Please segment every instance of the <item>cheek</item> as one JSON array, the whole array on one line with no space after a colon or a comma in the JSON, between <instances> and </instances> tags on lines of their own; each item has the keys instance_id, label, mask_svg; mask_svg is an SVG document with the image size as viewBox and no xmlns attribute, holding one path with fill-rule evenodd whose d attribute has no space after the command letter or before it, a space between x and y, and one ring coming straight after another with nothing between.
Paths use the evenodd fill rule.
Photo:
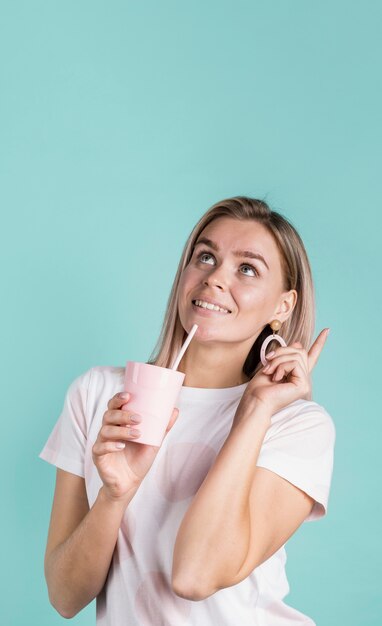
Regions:
<instances>
[{"instance_id":1,"label":"cheek","mask_svg":"<svg viewBox=\"0 0 382 626\"><path fill-rule=\"evenodd\" d=\"M240 313L250 320L251 324L255 319L262 324L271 314L272 309L273 311L274 304L267 291L264 289L257 288L253 290L246 290L245 292L241 292L238 296L237 302L239 307Z\"/></svg>"},{"instance_id":2,"label":"cheek","mask_svg":"<svg viewBox=\"0 0 382 626\"><path fill-rule=\"evenodd\" d=\"M189 268L185 268L181 275L179 283L179 287L178 302L181 303L187 300L188 294L193 285L192 274Z\"/></svg>"},{"instance_id":3,"label":"cheek","mask_svg":"<svg viewBox=\"0 0 382 626\"><path fill-rule=\"evenodd\" d=\"M179 285L179 297L181 298L183 293L185 290L187 286L187 272L188 271L184 270L180 278Z\"/></svg>"},{"instance_id":4,"label":"cheek","mask_svg":"<svg viewBox=\"0 0 382 626\"><path fill-rule=\"evenodd\" d=\"M268 300L263 292L259 290L247 290L240 293L238 296L241 308L244 310L257 310L262 309L265 307Z\"/></svg>"},{"instance_id":5,"label":"cheek","mask_svg":"<svg viewBox=\"0 0 382 626\"><path fill-rule=\"evenodd\" d=\"M195 268L189 265L183 270L180 280L180 285L184 291L191 288L198 282L199 272Z\"/></svg>"}]
</instances>

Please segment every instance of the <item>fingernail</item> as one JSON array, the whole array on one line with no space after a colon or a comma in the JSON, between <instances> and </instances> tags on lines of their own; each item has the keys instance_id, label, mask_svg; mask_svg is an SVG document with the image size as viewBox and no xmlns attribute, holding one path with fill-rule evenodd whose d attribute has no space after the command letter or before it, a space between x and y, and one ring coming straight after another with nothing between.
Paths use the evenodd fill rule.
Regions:
<instances>
[{"instance_id":1,"label":"fingernail","mask_svg":"<svg viewBox=\"0 0 382 626\"><path fill-rule=\"evenodd\" d=\"M275 351L273 351L269 352L266 356L266 358L270 358L274 356L275 355Z\"/></svg>"},{"instance_id":2,"label":"fingernail","mask_svg":"<svg viewBox=\"0 0 382 626\"><path fill-rule=\"evenodd\" d=\"M327 337L329 334L331 329L329 327L327 330Z\"/></svg>"},{"instance_id":3,"label":"fingernail","mask_svg":"<svg viewBox=\"0 0 382 626\"><path fill-rule=\"evenodd\" d=\"M136 423L142 422L141 421L141 417L138 415L132 415L130 418L131 422Z\"/></svg>"},{"instance_id":4,"label":"fingernail","mask_svg":"<svg viewBox=\"0 0 382 626\"><path fill-rule=\"evenodd\" d=\"M129 393L127 392L121 392L120 394L119 392L119 397L123 399L127 399L129 395Z\"/></svg>"},{"instance_id":5,"label":"fingernail","mask_svg":"<svg viewBox=\"0 0 382 626\"><path fill-rule=\"evenodd\" d=\"M141 432L139 429L131 428L130 427L129 432L130 436L138 436L142 433Z\"/></svg>"},{"instance_id":6,"label":"fingernail","mask_svg":"<svg viewBox=\"0 0 382 626\"><path fill-rule=\"evenodd\" d=\"M115 446L117 449L121 449L125 448L125 443L119 442L118 441L115 445Z\"/></svg>"}]
</instances>

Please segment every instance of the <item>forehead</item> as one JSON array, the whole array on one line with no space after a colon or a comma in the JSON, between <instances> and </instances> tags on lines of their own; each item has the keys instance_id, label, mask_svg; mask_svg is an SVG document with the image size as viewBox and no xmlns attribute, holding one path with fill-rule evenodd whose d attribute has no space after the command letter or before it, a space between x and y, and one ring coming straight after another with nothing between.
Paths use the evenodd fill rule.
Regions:
<instances>
[{"instance_id":1,"label":"forehead","mask_svg":"<svg viewBox=\"0 0 382 626\"><path fill-rule=\"evenodd\" d=\"M228 217L219 217L205 227L199 237L207 237L217 244L222 251L237 250L248 250L262 254L269 265L270 269L281 267L281 261L279 251L276 243L272 235L265 226L254 220L241 220Z\"/></svg>"}]
</instances>

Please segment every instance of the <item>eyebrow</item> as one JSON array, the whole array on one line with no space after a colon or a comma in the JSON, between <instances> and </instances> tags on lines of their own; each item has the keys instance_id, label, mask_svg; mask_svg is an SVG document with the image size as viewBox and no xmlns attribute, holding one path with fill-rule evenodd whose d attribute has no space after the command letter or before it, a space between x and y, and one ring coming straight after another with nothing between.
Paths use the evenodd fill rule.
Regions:
<instances>
[{"instance_id":1,"label":"eyebrow","mask_svg":"<svg viewBox=\"0 0 382 626\"><path fill-rule=\"evenodd\" d=\"M267 268L269 271L269 267L264 258L261 254L248 250L235 250L233 252L234 256L239 257L243 257L252 259L256 259L262 262ZM219 246L211 240L205 237L201 237L195 244L195 246L200 244L204 244L208 246L217 252L219 251Z\"/></svg>"}]
</instances>

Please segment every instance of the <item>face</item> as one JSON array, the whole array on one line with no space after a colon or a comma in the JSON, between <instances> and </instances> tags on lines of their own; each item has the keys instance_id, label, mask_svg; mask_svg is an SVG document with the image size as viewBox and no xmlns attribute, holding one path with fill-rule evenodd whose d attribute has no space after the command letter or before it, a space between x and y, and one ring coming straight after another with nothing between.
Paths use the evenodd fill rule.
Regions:
<instances>
[{"instance_id":1,"label":"face","mask_svg":"<svg viewBox=\"0 0 382 626\"><path fill-rule=\"evenodd\" d=\"M274 319L279 319L282 323L289 316L294 304L296 292L283 292L283 280L280 254L273 237L264 226L254 220L239 220L228 217L221 217L214 220L202 231L195 245L191 259L181 276L179 288L178 307L181 323L188 333L195 322L199 326L195 336L199 341L238 342L246 341L253 342L266 325Z\"/></svg>"}]
</instances>

